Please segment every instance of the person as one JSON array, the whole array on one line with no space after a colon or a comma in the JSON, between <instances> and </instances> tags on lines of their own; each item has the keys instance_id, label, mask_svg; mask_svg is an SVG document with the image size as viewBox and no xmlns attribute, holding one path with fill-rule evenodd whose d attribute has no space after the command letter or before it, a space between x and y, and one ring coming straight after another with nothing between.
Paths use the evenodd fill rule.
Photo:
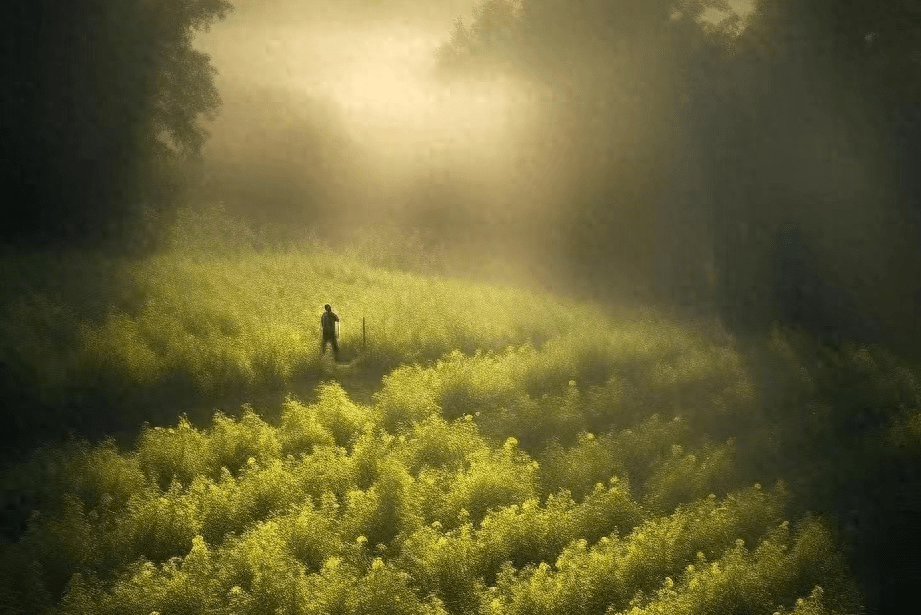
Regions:
<instances>
[{"instance_id":1,"label":"person","mask_svg":"<svg viewBox=\"0 0 921 615\"><path fill-rule=\"evenodd\" d=\"M327 304L324 307L325 311L321 316L322 339L321 354L325 354L327 343L331 345L333 350L334 356L337 360L339 350L337 340L337 326L339 322L339 318L331 309L331 305Z\"/></svg>"}]
</instances>

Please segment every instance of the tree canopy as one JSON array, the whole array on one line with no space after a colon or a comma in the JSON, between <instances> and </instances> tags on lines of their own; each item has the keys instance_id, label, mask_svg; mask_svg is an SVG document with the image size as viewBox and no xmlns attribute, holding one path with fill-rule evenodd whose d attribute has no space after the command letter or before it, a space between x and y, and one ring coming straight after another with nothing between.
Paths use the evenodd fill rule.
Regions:
<instances>
[{"instance_id":1,"label":"tree canopy","mask_svg":"<svg viewBox=\"0 0 921 615\"><path fill-rule=\"evenodd\" d=\"M921 107L918 95L921 41L921 3L904 1L759 0L748 16L735 15L726 1L490 0L478 8L471 23L456 22L451 39L439 52L440 65L448 75L509 71L547 87L544 134L559 134L542 164L566 171L553 175L569 185L557 205L565 214L563 256L603 284L613 269L629 270L629 285L648 285L650 293L672 303L713 306L725 319L747 327L785 318L866 339L879 339L881 322L893 341L912 328L911 307L921 305L919 184L910 180L921 142Z\"/></svg>"},{"instance_id":2,"label":"tree canopy","mask_svg":"<svg viewBox=\"0 0 921 615\"><path fill-rule=\"evenodd\" d=\"M209 57L192 47L192 34L224 16L233 8L227 0L78 0L62 3L51 0L16 0L4 10L0 59L5 85L0 100L5 149L1 175L7 204L3 240L34 245L61 240L85 243L124 234L145 212L163 210L180 178L183 165L200 150L206 136L199 120L214 113L220 102Z\"/></svg>"}]
</instances>

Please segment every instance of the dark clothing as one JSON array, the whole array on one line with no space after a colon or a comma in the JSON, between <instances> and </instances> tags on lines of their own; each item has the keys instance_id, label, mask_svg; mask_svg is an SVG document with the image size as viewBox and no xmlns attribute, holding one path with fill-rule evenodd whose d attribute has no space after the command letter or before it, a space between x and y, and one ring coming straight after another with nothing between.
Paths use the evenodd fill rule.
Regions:
<instances>
[{"instance_id":1,"label":"dark clothing","mask_svg":"<svg viewBox=\"0 0 921 615\"><path fill-rule=\"evenodd\" d=\"M336 333L336 324L339 320L338 316L331 311L327 311L322 314L321 319L322 337L321 354L325 354L327 344L331 345L333 350L334 356L338 357L339 350Z\"/></svg>"},{"instance_id":2,"label":"dark clothing","mask_svg":"<svg viewBox=\"0 0 921 615\"><path fill-rule=\"evenodd\" d=\"M334 356L338 358L338 352L339 350L337 340L334 332L328 332L324 331L321 349L321 354L325 354L327 344L331 345L333 350Z\"/></svg>"},{"instance_id":3,"label":"dark clothing","mask_svg":"<svg viewBox=\"0 0 921 615\"><path fill-rule=\"evenodd\" d=\"M321 317L321 325L324 335L329 332L335 336L335 323L339 321L338 315L330 311L328 312L324 312Z\"/></svg>"}]
</instances>

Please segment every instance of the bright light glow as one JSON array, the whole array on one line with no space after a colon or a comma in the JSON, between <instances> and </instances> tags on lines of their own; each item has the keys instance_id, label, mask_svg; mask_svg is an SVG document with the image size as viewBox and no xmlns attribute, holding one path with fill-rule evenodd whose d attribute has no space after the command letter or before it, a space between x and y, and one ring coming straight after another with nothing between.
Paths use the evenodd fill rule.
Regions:
<instances>
[{"instance_id":1,"label":"bright light glow","mask_svg":"<svg viewBox=\"0 0 921 615\"><path fill-rule=\"evenodd\" d=\"M516 118L520 118L531 95L521 85L499 78L488 81L439 83L433 77L435 49L446 39L444 32L430 32L414 26L387 23L373 28L334 28L276 27L265 33L265 54L230 50L229 41L236 38L231 33L224 44L206 41L204 46L219 56L235 55L234 61L222 62L221 78L239 82L244 80L287 90L295 101L302 97L330 100L340 109L354 138L370 145L411 146L426 142L429 146L475 144L480 146L506 137ZM249 30L246 38L252 42L255 33Z\"/></svg>"},{"instance_id":2,"label":"bright light glow","mask_svg":"<svg viewBox=\"0 0 921 615\"><path fill-rule=\"evenodd\" d=\"M435 79L435 51L448 37L444 26L386 22L370 24L291 24L254 27L243 22L202 35L197 45L212 56L219 71L216 81L225 101L213 131L205 157L238 170L250 165L289 169L291 164L305 164L305 179L322 172L323 160L341 172L333 196L384 212L398 212L424 191L450 185L452 190L465 190L482 204L507 203L520 184L510 178L526 161L542 96L536 87L505 77L482 79ZM266 170L269 183L276 177Z\"/></svg>"},{"instance_id":3,"label":"bright light glow","mask_svg":"<svg viewBox=\"0 0 921 615\"><path fill-rule=\"evenodd\" d=\"M717 24L734 14L742 18L743 20L750 16L754 9L754 0L729 0L727 6L726 10L711 7L704 10L701 17L702 21L713 24Z\"/></svg>"}]
</instances>

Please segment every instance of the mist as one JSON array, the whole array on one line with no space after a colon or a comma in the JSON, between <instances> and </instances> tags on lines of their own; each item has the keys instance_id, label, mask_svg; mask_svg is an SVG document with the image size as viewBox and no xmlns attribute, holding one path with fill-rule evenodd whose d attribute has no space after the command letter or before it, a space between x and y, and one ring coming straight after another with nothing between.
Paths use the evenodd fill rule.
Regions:
<instances>
[{"instance_id":1,"label":"mist","mask_svg":"<svg viewBox=\"0 0 921 615\"><path fill-rule=\"evenodd\" d=\"M10 163L1 170L11 206L3 241L17 246L104 246L114 252L151 250L172 220L177 204L223 208L277 244L311 236L339 245L376 233L413 237L454 274L535 287L613 305L643 305L718 320L739 332L764 330L776 322L792 324L830 341L850 338L917 355L921 298L921 193L916 176L921 129L914 48L915 16L900 4L878 12L862 1L842 9L828 0L806 2L685 0L563 2L559 0L276 2L206 0L150 6L87 0L86 10L54 11L38 3L7 22L4 66L10 85L2 100ZM24 53L34 43L43 53Z\"/></svg>"},{"instance_id":2,"label":"mist","mask_svg":"<svg viewBox=\"0 0 921 615\"><path fill-rule=\"evenodd\" d=\"M921 12L902 0L177 0L15 0L0 26L1 185L6 199L0 249L0 602L9 613L233 613L498 613L893 613L916 595L921 544L921 270Z\"/></svg>"},{"instance_id":3,"label":"mist","mask_svg":"<svg viewBox=\"0 0 921 615\"><path fill-rule=\"evenodd\" d=\"M360 5L313 11L306 7L295 16L286 9L266 15L244 4L226 22L199 37L198 45L210 54L218 71L217 83L224 102L220 116L209 128L211 136L205 148L206 195L225 201L227 208L262 224L288 227L295 235L306 226L327 240L342 240L371 227L383 225L424 233L431 241L483 252L501 249L508 257L507 239L495 223L533 214L537 204L525 202L537 192L518 167L523 141L538 122L534 88L515 76L491 75L448 80L438 72L436 50L445 43L452 18L469 14L473 3L407 3L383 9Z\"/></svg>"},{"instance_id":4,"label":"mist","mask_svg":"<svg viewBox=\"0 0 921 615\"><path fill-rule=\"evenodd\" d=\"M316 5L240 3L229 18L195 40L213 59L223 106L204 151L207 197L256 222L298 235L303 228L332 241L342 241L374 227L422 235L427 245L453 254L454 271L619 303L647 304L719 318L746 329L779 320L803 325L820 335L896 344L919 335L912 316L921 297L916 192L905 193L905 156L893 149L894 129L884 110L817 47L825 37L808 21L788 31L779 31L772 3L656 3L637 13L596 2L569 8L564 2L416 3ZM785 48L803 58L796 62L769 50Z\"/></svg>"}]
</instances>

